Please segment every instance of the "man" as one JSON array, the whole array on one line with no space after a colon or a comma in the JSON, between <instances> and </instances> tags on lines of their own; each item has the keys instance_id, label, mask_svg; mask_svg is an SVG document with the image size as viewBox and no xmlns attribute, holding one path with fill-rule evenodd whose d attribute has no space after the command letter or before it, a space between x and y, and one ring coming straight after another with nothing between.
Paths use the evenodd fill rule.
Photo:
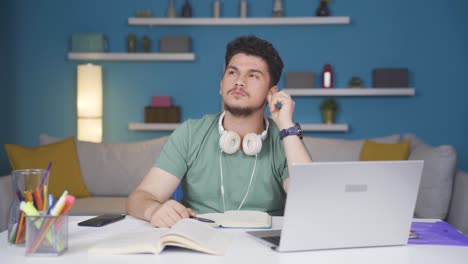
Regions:
<instances>
[{"instance_id":1,"label":"man","mask_svg":"<svg viewBox=\"0 0 468 264\"><path fill-rule=\"evenodd\" d=\"M311 162L310 157L301 140L302 135L297 123L293 123L294 102L289 95L282 91L278 92L277 84L281 75L283 63L278 53L270 43L254 36L242 36L228 43L225 58L225 70L220 85L220 92L225 110L224 114L208 115L198 120L188 120L172 133L155 164L128 199L127 210L129 214L148 221L153 225L159 227L170 227L180 219L195 216L195 213L221 212L229 210L255 210L266 211L273 215L282 215L289 181L289 169L293 162ZM182 203L169 199L181 182L183 193ZM264 111L268 104L274 124L264 117Z\"/></svg>"}]
</instances>

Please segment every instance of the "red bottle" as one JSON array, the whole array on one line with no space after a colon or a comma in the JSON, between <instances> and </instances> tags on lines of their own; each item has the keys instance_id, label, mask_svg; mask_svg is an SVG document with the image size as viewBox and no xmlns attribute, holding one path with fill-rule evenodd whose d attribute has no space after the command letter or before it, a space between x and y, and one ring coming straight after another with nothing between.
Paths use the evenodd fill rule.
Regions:
<instances>
[{"instance_id":1,"label":"red bottle","mask_svg":"<svg viewBox=\"0 0 468 264\"><path fill-rule=\"evenodd\" d=\"M330 64L326 64L323 69L322 76L322 88L333 88L333 80L334 80L333 76L333 72Z\"/></svg>"}]
</instances>

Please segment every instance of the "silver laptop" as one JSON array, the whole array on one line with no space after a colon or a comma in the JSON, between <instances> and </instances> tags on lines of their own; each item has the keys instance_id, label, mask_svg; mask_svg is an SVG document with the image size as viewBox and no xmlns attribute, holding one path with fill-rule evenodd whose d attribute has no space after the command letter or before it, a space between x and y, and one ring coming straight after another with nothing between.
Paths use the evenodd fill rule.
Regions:
<instances>
[{"instance_id":1,"label":"silver laptop","mask_svg":"<svg viewBox=\"0 0 468 264\"><path fill-rule=\"evenodd\" d=\"M423 167L423 161L361 161L357 162L318 162L299 164L293 164L291 173L282 230L250 231L248 233L271 244L272 248L278 251L293 251L386 246L407 244Z\"/></svg>"}]
</instances>

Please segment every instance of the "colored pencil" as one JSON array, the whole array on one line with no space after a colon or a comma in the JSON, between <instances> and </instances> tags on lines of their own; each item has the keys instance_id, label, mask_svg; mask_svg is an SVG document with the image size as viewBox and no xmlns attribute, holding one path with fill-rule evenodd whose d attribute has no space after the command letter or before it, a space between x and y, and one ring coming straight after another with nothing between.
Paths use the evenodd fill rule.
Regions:
<instances>
[{"instance_id":1,"label":"colored pencil","mask_svg":"<svg viewBox=\"0 0 468 264\"><path fill-rule=\"evenodd\" d=\"M48 210L48 186L46 185L44 185L42 189L43 195L43 211L47 212Z\"/></svg>"},{"instance_id":2,"label":"colored pencil","mask_svg":"<svg viewBox=\"0 0 468 264\"><path fill-rule=\"evenodd\" d=\"M36 208L40 211L44 210L43 209L43 204L42 193L38 186L34 190L34 195L36 206Z\"/></svg>"},{"instance_id":3,"label":"colored pencil","mask_svg":"<svg viewBox=\"0 0 468 264\"><path fill-rule=\"evenodd\" d=\"M15 245L16 244L18 244L20 240L20 239L22 232L23 234L22 229L24 229L24 225L25 217L23 212L20 212L19 222L18 227L16 233Z\"/></svg>"},{"instance_id":4,"label":"colored pencil","mask_svg":"<svg viewBox=\"0 0 468 264\"><path fill-rule=\"evenodd\" d=\"M52 164L52 162L49 162L48 166L42 179L40 185L41 189L43 187L46 181L46 180L48 177Z\"/></svg>"}]
</instances>

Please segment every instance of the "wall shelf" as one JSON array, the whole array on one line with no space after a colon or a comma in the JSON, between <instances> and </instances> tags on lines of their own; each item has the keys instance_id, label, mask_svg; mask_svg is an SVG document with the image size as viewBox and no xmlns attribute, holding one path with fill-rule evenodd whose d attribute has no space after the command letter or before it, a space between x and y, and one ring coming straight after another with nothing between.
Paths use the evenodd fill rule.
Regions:
<instances>
[{"instance_id":1,"label":"wall shelf","mask_svg":"<svg viewBox=\"0 0 468 264\"><path fill-rule=\"evenodd\" d=\"M140 131L171 131L176 129L181 123L129 123L128 126L129 130Z\"/></svg>"},{"instance_id":2,"label":"wall shelf","mask_svg":"<svg viewBox=\"0 0 468 264\"><path fill-rule=\"evenodd\" d=\"M348 124L301 124L301 129L306 132L346 132L350 129L349 128Z\"/></svg>"},{"instance_id":3,"label":"wall shelf","mask_svg":"<svg viewBox=\"0 0 468 264\"><path fill-rule=\"evenodd\" d=\"M125 53L99 53L75 52L71 52L67 54L69 60L87 60L110 61L195 61L195 53Z\"/></svg>"},{"instance_id":4,"label":"wall shelf","mask_svg":"<svg viewBox=\"0 0 468 264\"><path fill-rule=\"evenodd\" d=\"M318 88L288 88L283 90L292 96L415 96L415 88L334 88L330 89Z\"/></svg>"},{"instance_id":5,"label":"wall shelf","mask_svg":"<svg viewBox=\"0 0 468 264\"><path fill-rule=\"evenodd\" d=\"M181 123L129 123L128 126L129 130L138 131L171 131L176 129ZM349 128L348 124L301 124L302 130L306 132L346 132Z\"/></svg>"},{"instance_id":6,"label":"wall shelf","mask_svg":"<svg viewBox=\"0 0 468 264\"><path fill-rule=\"evenodd\" d=\"M256 25L260 26L283 25L325 25L348 24L350 23L350 17L346 16L332 16L328 17L277 17L273 18L269 17L245 18L142 18L132 17L128 19L128 24L138 26L213 26L239 26Z\"/></svg>"}]
</instances>

